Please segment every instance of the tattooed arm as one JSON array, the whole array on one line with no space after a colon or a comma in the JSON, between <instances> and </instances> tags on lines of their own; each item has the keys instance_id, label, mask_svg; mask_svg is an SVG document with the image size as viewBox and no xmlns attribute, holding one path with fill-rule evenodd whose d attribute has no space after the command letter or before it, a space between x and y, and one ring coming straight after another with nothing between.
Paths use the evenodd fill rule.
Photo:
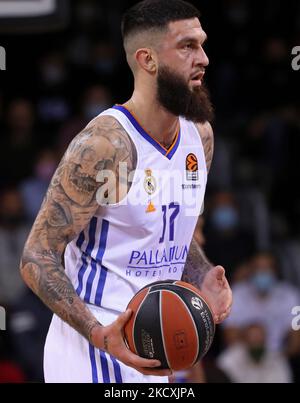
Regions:
<instances>
[{"instance_id":1,"label":"tattooed arm","mask_svg":"<svg viewBox=\"0 0 300 403\"><path fill-rule=\"evenodd\" d=\"M182 276L182 280L191 284L199 289L208 302L213 312L215 323L220 323L229 315L232 303L232 292L225 275L225 269L221 266L214 267L208 260L203 252L197 242L193 239L191 243L187 259Z\"/></svg>"},{"instance_id":2,"label":"tattooed arm","mask_svg":"<svg viewBox=\"0 0 300 403\"><path fill-rule=\"evenodd\" d=\"M208 271L214 267L208 260L203 251L195 240L194 237L192 240L182 276L182 280L189 283L193 285L197 288L201 289L202 284L205 276Z\"/></svg>"},{"instance_id":3,"label":"tattooed arm","mask_svg":"<svg viewBox=\"0 0 300 403\"><path fill-rule=\"evenodd\" d=\"M102 117L91 124L72 141L53 178L42 206L34 224L24 249L21 264L21 273L24 280L27 284L43 301L49 308L89 340L94 327L100 325L77 295L61 264L63 252L67 244L83 230L99 207L96 200L96 192L105 183L96 181L97 174L102 170L109 169L116 174L119 161L127 162L129 170L134 168L134 153L129 139L119 124L112 117Z\"/></svg>"},{"instance_id":4,"label":"tattooed arm","mask_svg":"<svg viewBox=\"0 0 300 403\"><path fill-rule=\"evenodd\" d=\"M182 276L182 280L191 284L200 289L205 298L209 303L213 313L215 322L218 323L222 322L230 313L232 302L232 293L225 275L225 269L221 266L215 266L210 263L199 245L193 237L190 247L187 259ZM209 172L212 160L214 144L213 139L213 132L210 124L208 122L203 125L198 125L199 133L201 137L205 155L207 168L207 172Z\"/></svg>"}]
</instances>

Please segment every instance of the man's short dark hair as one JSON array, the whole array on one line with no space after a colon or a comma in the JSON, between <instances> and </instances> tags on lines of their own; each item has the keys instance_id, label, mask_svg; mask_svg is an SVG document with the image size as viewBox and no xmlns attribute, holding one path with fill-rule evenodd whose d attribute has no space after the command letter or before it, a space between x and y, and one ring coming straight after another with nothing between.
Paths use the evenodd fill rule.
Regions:
<instances>
[{"instance_id":1,"label":"man's short dark hair","mask_svg":"<svg viewBox=\"0 0 300 403\"><path fill-rule=\"evenodd\" d=\"M123 39L124 40L130 35L152 29L158 29L162 30L166 29L169 23L186 19L196 18L200 18L200 12L192 4L182 0L145 0L138 3L126 11L122 19L122 23L121 27Z\"/></svg>"}]
</instances>

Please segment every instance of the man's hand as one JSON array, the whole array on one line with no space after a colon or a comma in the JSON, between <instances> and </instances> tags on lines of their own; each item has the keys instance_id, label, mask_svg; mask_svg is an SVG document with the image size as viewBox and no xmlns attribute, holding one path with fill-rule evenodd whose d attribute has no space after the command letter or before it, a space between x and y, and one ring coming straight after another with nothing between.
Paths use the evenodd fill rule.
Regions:
<instances>
[{"instance_id":1,"label":"man's hand","mask_svg":"<svg viewBox=\"0 0 300 403\"><path fill-rule=\"evenodd\" d=\"M216 324L220 323L228 317L230 313L232 304L232 292L225 275L225 269L221 266L216 266L208 271L205 275L201 287L201 291L204 297L207 301L211 307L214 318Z\"/></svg>"},{"instance_id":2,"label":"man's hand","mask_svg":"<svg viewBox=\"0 0 300 403\"><path fill-rule=\"evenodd\" d=\"M165 376L170 376L173 372L170 370L157 369L162 364L158 360L142 358L130 351L125 344L123 335L124 333L124 327L129 320L133 312L129 309L117 318L111 325L104 327L99 325L92 330L91 338L91 342L95 347L107 352L126 365L133 368L144 375Z\"/></svg>"}]
</instances>

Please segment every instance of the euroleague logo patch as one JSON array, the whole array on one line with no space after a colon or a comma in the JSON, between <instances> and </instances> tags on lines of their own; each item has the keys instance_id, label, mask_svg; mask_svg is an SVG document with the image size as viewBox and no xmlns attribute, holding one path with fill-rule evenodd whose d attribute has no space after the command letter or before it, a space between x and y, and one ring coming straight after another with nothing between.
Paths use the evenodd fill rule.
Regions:
<instances>
[{"instance_id":1,"label":"euroleague logo patch","mask_svg":"<svg viewBox=\"0 0 300 403\"><path fill-rule=\"evenodd\" d=\"M187 180L192 181L197 181L199 176L198 173L198 161L196 155L192 153L190 153L186 158L186 174Z\"/></svg>"},{"instance_id":2,"label":"euroleague logo patch","mask_svg":"<svg viewBox=\"0 0 300 403\"><path fill-rule=\"evenodd\" d=\"M203 304L200 298L194 297L191 300L191 302L194 308L198 310L204 309L203 308Z\"/></svg>"}]
</instances>

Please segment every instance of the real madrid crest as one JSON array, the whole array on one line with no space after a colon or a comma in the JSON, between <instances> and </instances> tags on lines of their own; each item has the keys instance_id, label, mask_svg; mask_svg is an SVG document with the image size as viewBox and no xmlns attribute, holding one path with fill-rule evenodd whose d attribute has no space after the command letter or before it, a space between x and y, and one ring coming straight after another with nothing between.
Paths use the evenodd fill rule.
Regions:
<instances>
[{"instance_id":1,"label":"real madrid crest","mask_svg":"<svg viewBox=\"0 0 300 403\"><path fill-rule=\"evenodd\" d=\"M148 213L156 211L156 209L151 200L151 195L153 195L156 190L157 186L156 181L152 174L152 170L150 169L146 169L145 171L144 188L145 190L149 196L149 203L146 212Z\"/></svg>"},{"instance_id":2,"label":"real madrid crest","mask_svg":"<svg viewBox=\"0 0 300 403\"><path fill-rule=\"evenodd\" d=\"M154 177L152 175L152 170L150 169L146 169L145 172L146 176L144 180L144 187L146 191L149 195L151 195L155 192L156 188L156 181Z\"/></svg>"}]
</instances>

